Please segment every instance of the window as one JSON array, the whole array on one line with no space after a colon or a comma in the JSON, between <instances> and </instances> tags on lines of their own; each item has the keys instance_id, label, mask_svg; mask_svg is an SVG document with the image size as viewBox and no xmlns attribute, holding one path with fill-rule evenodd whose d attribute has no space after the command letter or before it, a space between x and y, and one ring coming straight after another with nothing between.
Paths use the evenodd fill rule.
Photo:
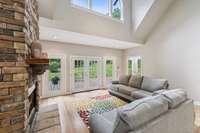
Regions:
<instances>
[{"instance_id":1,"label":"window","mask_svg":"<svg viewBox=\"0 0 200 133\"><path fill-rule=\"evenodd\" d=\"M111 60L106 60L106 77L111 78L113 77L113 61Z\"/></svg>"},{"instance_id":2,"label":"window","mask_svg":"<svg viewBox=\"0 0 200 133\"><path fill-rule=\"evenodd\" d=\"M97 79L98 69L98 61L90 61L89 64L89 78L92 79Z\"/></svg>"},{"instance_id":3,"label":"window","mask_svg":"<svg viewBox=\"0 0 200 133\"><path fill-rule=\"evenodd\" d=\"M137 57L130 57L128 60L128 74L132 74L141 75L142 73L142 58L139 56L135 56Z\"/></svg>"},{"instance_id":4,"label":"window","mask_svg":"<svg viewBox=\"0 0 200 133\"><path fill-rule=\"evenodd\" d=\"M108 6L109 8L108 3L109 3L108 0L92 0L92 10L96 11L97 12L101 13L105 15L109 15L109 11L108 8L109 10Z\"/></svg>"},{"instance_id":5,"label":"window","mask_svg":"<svg viewBox=\"0 0 200 133\"><path fill-rule=\"evenodd\" d=\"M122 7L122 0L71 0L71 3L74 5L85 8L92 11L99 13L103 15L108 16L114 19L121 20L123 20L122 13L123 8Z\"/></svg>"},{"instance_id":6,"label":"window","mask_svg":"<svg viewBox=\"0 0 200 133\"><path fill-rule=\"evenodd\" d=\"M132 60L130 58L128 61L128 75L131 75L132 73Z\"/></svg>"},{"instance_id":7,"label":"window","mask_svg":"<svg viewBox=\"0 0 200 133\"><path fill-rule=\"evenodd\" d=\"M76 60L75 63L75 74L74 72L75 76L75 81L83 81L84 79L84 61L82 60Z\"/></svg>"},{"instance_id":8,"label":"window","mask_svg":"<svg viewBox=\"0 0 200 133\"><path fill-rule=\"evenodd\" d=\"M112 0L112 17L116 19L121 19L121 1L119 0Z\"/></svg>"},{"instance_id":9,"label":"window","mask_svg":"<svg viewBox=\"0 0 200 133\"><path fill-rule=\"evenodd\" d=\"M76 5L81 7L88 8L88 0L72 0L72 3Z\"/></svg>"}]
</instances>

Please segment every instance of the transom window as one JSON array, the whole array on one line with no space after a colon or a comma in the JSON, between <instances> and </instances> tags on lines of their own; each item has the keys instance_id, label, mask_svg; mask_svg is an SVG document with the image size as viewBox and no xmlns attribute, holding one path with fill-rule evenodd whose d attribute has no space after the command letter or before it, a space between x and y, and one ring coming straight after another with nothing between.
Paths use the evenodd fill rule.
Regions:
<instances>
[{"instance_id":1,"label":"transom window","mask_svg":"<svg viewBox=\"0 0 200 133\"><path fill-rule=\"evenodd\" d=\"M73 5L88 9L89 10L102 14L106 16L110 16L112 18L119 20L123 20L122 12L123 12L122 4L122 0L71 0L71 2Z\"/></svg>"}]
</instances>

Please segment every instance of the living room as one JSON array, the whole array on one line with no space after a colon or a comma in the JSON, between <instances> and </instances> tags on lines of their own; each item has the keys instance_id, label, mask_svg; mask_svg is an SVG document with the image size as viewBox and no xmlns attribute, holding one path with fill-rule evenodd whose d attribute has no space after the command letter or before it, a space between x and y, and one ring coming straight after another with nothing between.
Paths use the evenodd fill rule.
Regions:
<instances>
[{"instance_id":1,"label":"living room","mask_svg":"<svg viewBox=\"0 0 200 133\"><path fill-rule=\"evenodd\" d=\"M198 61L199 53L198 36L200 32L200 15L199 0L122 0L61 0L57 1L53 0L0 0L0 98L0 132L5 133L24 132L47 133L45 132L60 133L135 133L141 132L146 133L200 133L200 93L199 86L200 76L198 72L200 65Z\"/></svg>"}]
</instances>

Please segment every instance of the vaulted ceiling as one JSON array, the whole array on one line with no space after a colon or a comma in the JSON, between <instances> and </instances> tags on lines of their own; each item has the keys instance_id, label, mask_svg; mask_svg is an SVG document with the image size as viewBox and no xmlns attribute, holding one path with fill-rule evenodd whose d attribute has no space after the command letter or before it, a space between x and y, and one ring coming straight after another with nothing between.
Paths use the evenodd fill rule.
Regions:
<instances>
[{"instance_id":1,"label":"vaulted ceiling","mask_svg":"<svg viewBox=\"0 0 200 133\"><path fill-rule=\"evenodd\" d=\"M145 44L145 42L163 15L167 10L174 0L124 0L124 14L125 18L124 23L117 23L104 17L94 15L88 12L83 11L79 9L73 9L70 5L70 0L38 0L39 4L39 13L41 18L40 25L44 29L40 31L41 37L39 37L43 40L47 40L52 41L52 37L49 36L47 31L43 30L51 28L51 31L62 31L62 36L59 34L53 33L55 34L50 36L56 36L56 41L62 41L63 42L68 40L61 38L67 36L65 37L70 37L69 33L75 33L83 35L82 37L89 35L93 42L88 42L89 41L84 42L80 42L79 44L87 42L90 46L94 41L95 37L100 37L106 43L108 47L114 46L113 44L114 40L118 41L122 45L128 44L128 47L124 46L119 47L119 44L114 47L123 49L131 47L131 43L133 48L139 44ZM106 45L102 45L102 42L98 43L100 41L99 39L94 42L96 42L95 46L101 45L101 46L106 47ZM78 43L76 41L70 43ZM64 35L63 34L68 32L68 34ZM95 32L95 27L97 28ZM81 40L86 40L85 38ZM60 35L60 39L59 40L59 35Z\"/></svg>"}]
</instances>

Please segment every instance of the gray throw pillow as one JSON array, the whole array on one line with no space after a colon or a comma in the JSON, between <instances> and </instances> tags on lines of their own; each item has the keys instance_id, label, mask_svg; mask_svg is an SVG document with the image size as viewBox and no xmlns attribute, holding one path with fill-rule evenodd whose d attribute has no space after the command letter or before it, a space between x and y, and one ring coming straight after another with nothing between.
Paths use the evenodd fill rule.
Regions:
<instances>
[{"instance_id":1,"label":"gray throw pillow","mask_svg":"<svg viewBox=\"0 0 200 133\"><path fill-rule=\"evenodd\" d=\"M129 79L130 79L130 75L122 75L124 76L120 76L119 80L119 84L128 85Z\"/></svg>"},{"instance_id":2,"label":"gray throw pillow","mask_svg":"<svg viewBox=\"0 0 200 133\"><path fill-rule=\"evenodd\" d=\"M142 76L136 75L132 75L130 79L128 84L130 84L128 85L134 88L139 88L140 90L143 78Z\"/></svg>"}]
</instances>

